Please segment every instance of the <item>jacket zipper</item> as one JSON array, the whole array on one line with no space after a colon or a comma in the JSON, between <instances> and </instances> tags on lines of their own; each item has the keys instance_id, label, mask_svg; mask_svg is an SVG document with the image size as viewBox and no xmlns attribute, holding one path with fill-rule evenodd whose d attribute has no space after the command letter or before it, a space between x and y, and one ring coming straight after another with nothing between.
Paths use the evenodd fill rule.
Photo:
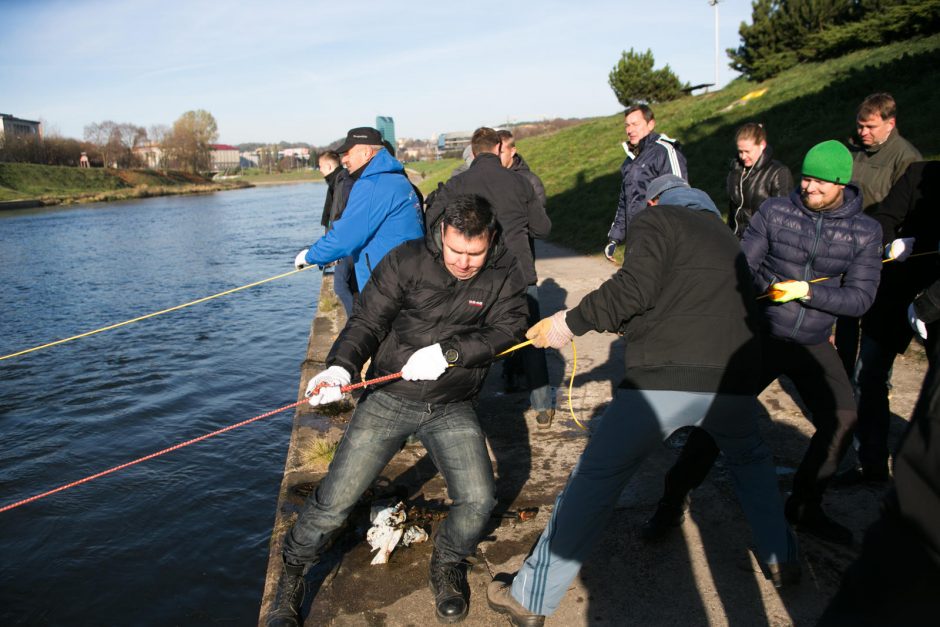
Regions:
<instances>
[{"instance_id":1,"label":"jacket zipper","mask_svg":"<svg viewBox=\"0 0 940 627\"><path fill-rule=\"evenodd\" d=\"M822 216L817 213L816 220L816 230L814 242L809 258L804 268L803 281L810 281L811 269L821 236L822 220ZM805 314L805 309L801 304L797 320L791 333L790 338L794 338L800 327Z\"/></svg>"},{"instance_id":2,"label":"jacket zipper","mask_svg":"<svg viewBox=\"0 0 940 627\"><path fill-rule=\"evenodd\" d=\"M735 212L734 218L735 220L735 229L734 231L735 235L744 235L739 233L740 227L739 216L745 202L743 190L743 184L749 173L753 170L753 165L751 169L746 169L742 172L742 176L739 182L740 203Z\"/></svg>"}]
</instances>

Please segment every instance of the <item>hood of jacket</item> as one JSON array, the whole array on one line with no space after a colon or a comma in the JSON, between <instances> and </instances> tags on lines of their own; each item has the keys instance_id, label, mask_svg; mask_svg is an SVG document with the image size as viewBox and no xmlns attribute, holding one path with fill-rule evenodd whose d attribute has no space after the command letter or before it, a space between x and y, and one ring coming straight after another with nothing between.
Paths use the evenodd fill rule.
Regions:
<instances>
[{"instance_id":1,"label":"hood of jacket","mask_svg":"<svg viewBox=\"0 0 940 627\"><path fill-rule=\"evenodd\" d=\"M368 163L355 172L351 173L354 179L376 175L384 173L404 173L404 166L396 159L384 148L381 148Z\"/></svg>"},{"instance_id":2,"label":"hood of jacket","mask_svg":"<svg viewBox=\"0 0 940 627\"><path fill-rule=\"evenodd\" d=\"M710 211L721 218L721 214L712 200L705 192L696 188L684 187L676 187L663 192L660 196L659 204L685 207L693 210Z\"/></svg>"},{"instance_id":3,"label":"hood of jacket","mask_svg":"<svg viewBox=\"0 0 940 627\"><path fill-rule=\"evenodd\" d=\"M427 228L424 238L425 246L435 259L443 265L443 252L441 224L444 218L443 213ZM506 248L502 239L501 227L497 221L496 228L484 268L492 265L505 254Z\"/></svg>"},{"instance_id":4,"label":"hood of jacket","mask_svg":"<svg viewBox=\"0 0 940 627\"><path fill-rule=\"evenodd\" d=\"M521 172L530 172L531 170L527 163L522 156L517 152L513 157L513 161L509 169L514 171Z\"/></svg>"}]
</instances>

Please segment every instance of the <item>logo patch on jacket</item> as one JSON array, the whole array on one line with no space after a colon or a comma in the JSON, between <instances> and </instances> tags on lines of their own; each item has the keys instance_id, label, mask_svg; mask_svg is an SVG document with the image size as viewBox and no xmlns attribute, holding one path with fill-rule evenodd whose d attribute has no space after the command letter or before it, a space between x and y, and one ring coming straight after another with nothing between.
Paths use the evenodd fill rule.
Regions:
<instances>
[{"instance_id":1,"label":"logo patch on jacket","mask_svg":"<svg viewBox=\"0 0 940 627\"><path fill-rule=\"evenodd\" d=\"M482 308L484 304L482 301L470 299L468 302L469 305L475 307Z\"/></svg>"}]
</instances>

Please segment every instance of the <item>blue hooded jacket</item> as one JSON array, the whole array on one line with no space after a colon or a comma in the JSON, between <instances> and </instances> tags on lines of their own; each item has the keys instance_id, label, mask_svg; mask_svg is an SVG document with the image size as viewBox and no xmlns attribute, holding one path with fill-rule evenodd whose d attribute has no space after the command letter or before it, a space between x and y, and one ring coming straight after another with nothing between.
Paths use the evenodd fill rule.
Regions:
<instances>
[{"instance_id":1,"label":"blue hooded jacket","mask_svg":"<svg viewBox=\"0 0 940 627\"><path fill-rule=\"evenodd\" d=\"M424 237L424 222L420 202L404 172L402 164L390 155L387 150L381 148L369 162L352 188L342 217L334 223L332 229L309 248L306 257L307 264L323 265L348 256L353 257L360 292L369 280L372 271L388 252L403 242Z\"/></svg>"},{"instance_id":2,"label":"blue hooded jacket","mask_svg":"<svg viewBox=\"0 0 940 627\"><path fill-rule=\"evenodd\" d=\"M837 315L860 317L871 306L879 283L881 270L881 228L877 221L863 213L861 193L853 183L845 186L843 205L829 211L813 211L804 206L798 189L787 198L775 197L765 200L752 218L740 244L754 276L757 293L764 293L771 284L787 280L807 281L826 279L811 285L810 300L776 304L767 299L761 299L762 312L771 336L807 345L826 342Z\"/></svg>"}]
</instances>

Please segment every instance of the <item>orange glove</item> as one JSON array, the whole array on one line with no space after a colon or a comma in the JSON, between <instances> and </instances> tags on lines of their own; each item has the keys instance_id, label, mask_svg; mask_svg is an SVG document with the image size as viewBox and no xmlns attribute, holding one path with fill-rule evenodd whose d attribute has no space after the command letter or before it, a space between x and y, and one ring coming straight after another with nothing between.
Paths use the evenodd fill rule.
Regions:
<instances>
[{"instance_id":1,"label":"orange glove","mask_svg":"<svg viewBox=\"0 0 940 627\"><path fill-rule=\"evenodd\" d=\"M565 318L566 310L562 310L549 317L543 319L530 328L526 334L527 339L532 340L532 345L538 348L553 348L560 349L572 340L573 334L567 326Z\"/></svg>"},{"instance_id":2,"label":"orange glove","mask_svg":"<svg viewBox=\"0 0 940 627\"><path fill-rule=\"evenodd\" d=\"M808 299L810 292L809 282L803 281L788 280L771 285L768 294L772 301L778 303L785 303L799 299Z\"/></svg>"}]
</instances>

